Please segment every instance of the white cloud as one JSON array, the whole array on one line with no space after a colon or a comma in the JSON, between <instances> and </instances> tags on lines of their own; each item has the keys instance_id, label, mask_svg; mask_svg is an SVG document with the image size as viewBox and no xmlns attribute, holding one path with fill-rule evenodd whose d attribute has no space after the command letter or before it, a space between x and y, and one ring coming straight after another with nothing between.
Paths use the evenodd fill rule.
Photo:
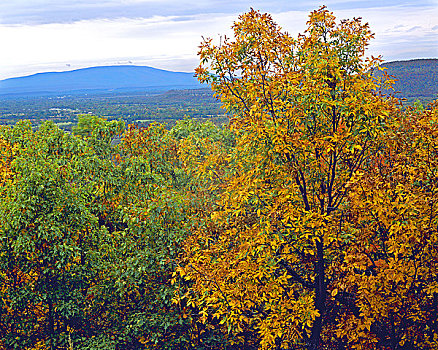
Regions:
<instances>
[{"instance_id":1,"label":"white cloud","mask_svg":"<svg viewBox=\"0 0 438 350\"><path fill-rule=\"evenodd\" d=\"M201 39L201 35L211 36L228 31L235 17L224 15L214 17L201 15L197 17L187 19L183 18L158 16L146 19L133 19L123 18L112 20L94 20L63 24L57 23L52 24L0 26L0 46L4 49L0 50L0 79L13 76L22 70L23 74L36 73L42 66L51 67L59 66L59 70L70 69L91 64L114 64L120 61L131 61L135 64L147 62L157 63L158 68L169 68L173 66L185 71L191 71L195 68L197 61L196 56ZM176 60L182 60L186 64L182 64ZM170 63L175 59L175 65Z\"/></svg>"}]
</instances>

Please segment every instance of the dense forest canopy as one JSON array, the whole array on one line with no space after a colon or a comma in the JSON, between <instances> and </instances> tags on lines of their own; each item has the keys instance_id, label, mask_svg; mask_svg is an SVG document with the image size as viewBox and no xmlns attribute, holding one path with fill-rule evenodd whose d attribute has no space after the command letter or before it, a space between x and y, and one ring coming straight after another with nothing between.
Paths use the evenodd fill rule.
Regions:
<instances>
[{"instance_id":1,"label":"dense forest canopy","mask_svg":"<svg viewBox=\"0 0 438 350\"><path fill-rule=\"evenodd\" d=\"M438 349L438 102L401 109L398 99L384 94L393 82L385 74L374 76L371 71L380 69L380 58L365 58L364 52L373 34L359 18L339 21L324 6L310 14L306 31L296 39L280 29L270 16L253 10L240 16L233 26L234 36L217 44L206 38L201 45L197 79L209 83L231 119L225 127L186 118L175 122L171 128L156 122L144 128L90 115L81 116L70 134L48 120L36 129L26 120L0 129L0 349L366 349Z\"/></svg>"}]
</instances>

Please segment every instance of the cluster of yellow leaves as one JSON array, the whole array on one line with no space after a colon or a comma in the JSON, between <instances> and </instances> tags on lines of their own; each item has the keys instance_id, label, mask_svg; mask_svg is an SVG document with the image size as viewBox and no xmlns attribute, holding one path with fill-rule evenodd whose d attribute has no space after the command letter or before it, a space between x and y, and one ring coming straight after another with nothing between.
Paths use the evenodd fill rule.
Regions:
<instances>
[{"instance_id":1,"label":"cluster of yellow leaves","mask_svg":"<svg viewBox=\"0 0 438 350\"><path fill-rule=\"evenodd\" d=\"M354 190L350 196L354 213L355 239L348 247L340 267L340 275L346 276L339 280L339 288L355 295L356 304L360 311L360 315L344 314L340 320L337 332L338 336L344 337L358 349L372 349L376 347L375 342L394 348L405 345L409 348L438 349L437 317L438 311L438 103L436 102L423 112L411 109L395 121L393 126L381 139L388 147L373 158L366 175L354 182Z\"/></svg>"},{"instance_id":2,"label":"cluster of yellow leaves","mask_svg":"<svg viewBox=\"0 0 438 350\"><path fill-rule=\"evenodd\" d=\"M232 117L230 125L236 136L236 147L227 155L215 158L219 151L206 155L205 150L215 148L210 144L196 152L193 147L185 147L192 156L194 174L205 178L212 167L218 180L216 207L200 218L185 243L185 251L178 272L194 284L184 297L199 308L204 322L216 317L245 344L250 333L261 349L305 347L310 348L349 346L359 349L436 348L438 329L437 237L438 123L436 102L424 111L412 109L400 111L396 100L378 92L391 86L391 81L384 73L381 79L373 75L373 71L382 70L379 58L364 59L364 52L372 35L367 24L356 18L338 23L332 13L323 7L311 13L307 30L295 40L281 30L269 16L253 10L241 16L234 26L234 40L225 37L218 46L209 38L203 42L199 52L201 63L197 70L198 79L210 83Z\"/></svg>"}]
</instances>

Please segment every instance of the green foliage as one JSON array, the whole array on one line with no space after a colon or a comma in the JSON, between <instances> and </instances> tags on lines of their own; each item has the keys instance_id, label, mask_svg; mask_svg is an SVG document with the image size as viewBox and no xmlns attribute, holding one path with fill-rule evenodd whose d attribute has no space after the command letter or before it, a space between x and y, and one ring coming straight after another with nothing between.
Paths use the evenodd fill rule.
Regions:
<instances>
[{"instance_id":1,"label":"green foliage","mask_svg":"<svg viewBox=\"0 0 438 350\"><path fill-rule=\"evenodd\" d=\"M89 262L83 258L88 252L94 250L98 243L95 235L84 235L85 230L98 235L97 218L91 213L89 199L91 187L85 182L83 168L93 156L86 144L59 129L51 123L46 123L36 132L31 131L29 125L20 125L5 132L3 137L16 147L16 153L12 163L13 179L7 182L0 208L1 238L2 301L2 313L1 332L4 345L9 348L23 348L30 347L39 341L44 341L52 347L59 346L65 339L66 328L83 317L83 308L89 281L94 278L93 273L89 268Z\"/></svg>"},{"instance_id":2,"label":"green foliage","mask_svg":"<svg viewBox=\"0 0 438 350\"><path fill-rule=\"evenodd\" d=\"M29 349L49 349L73 347L77 349L139 349L152 347L156 349L194 348L210 339L218 339L218 344L223 341L222 333L202 326L195 332L197 313L192 307L171 301L177 293L183 293L188 284L172 277L182 241L189 231L190 218L200 206L198 197L187 192L188 184L194 185L179 161L178 148L183 139L200 134L226 140L228 134L210 123L203 126L187 119L170 132L163 125L155 124L143 129L132 126L125 131L123 122L109 121L92 116L82 116L72 134L64 132L51 122L47 122L34 132L29 122L19 122L12 128L0 128L3 154L0 212L0 267L1 291L0 344L6 348ZM122 133L118 143L112 141Z\"/></svg>"},{"instance_id":3,"label":"green foliage","mask_svg":"<svg viewBox=\"0 0 438 350\"><path fill-rule=\"evenodd\" d=\"M79 116L78 123L72 130L73 134L80 136L87 141L88 144L93 147L97 155L109 157L111 153L111 148L112 142L116 140L124 130L126 124L122 121L107 121L104 119L90 115Z\"/></svg>"},{"instance_id":4,"label":"green foliage","mask_svg":"<svg viewBox=\"0 0 438 350\"><path fill-rule=\"evenodd\" d=\"M311 13L308 30L296 40L280 30L268 15L252 10L234 24L236 41L226 40L216 47L209 38L201 45L201 64L197 71L200 80L208 81L233 117L228 127L186 118L169 125L153 123L144 128L83 114L71 134L46 121L34 130L30 121L19 121L12 127L0 127L0 349L109 349L233 349L438 349L437 218L438 103L425 106L419 101L402 112L394 99L375 92L391 84L370 74L380 60L362 58L372 33L359 19L336 22L333 15L323 7Z\"/></svg>"}]
</instances>

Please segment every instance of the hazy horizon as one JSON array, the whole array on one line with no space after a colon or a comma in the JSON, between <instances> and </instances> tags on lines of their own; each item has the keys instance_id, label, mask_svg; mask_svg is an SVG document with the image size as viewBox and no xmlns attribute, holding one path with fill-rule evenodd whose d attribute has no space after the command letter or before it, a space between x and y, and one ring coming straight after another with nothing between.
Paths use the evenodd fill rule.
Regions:
<instances>
[{"instance_id":1,"label":"hazy horizon","mask_svg":"<svg viewBox=\"0 0 438 350\"><path fill-rule=\"evenodd\" d=\"M197 52L202 36L216 38L220 35L232 33L230 28L239 15L253 7L263 12L269 12L277 23L295 37L305 29L308 14L322 5L319 1L298 0L294 2L275 0L247 1L241 0L176 1L164 0L78 0L73 3L68 0L5 0L0 3L0 41L2 48L0 55L0 80L46 72L66 71L97 66L130 65L145 66L179 72L192 72L198 63ZM405 60L438 57L438 4L436 0L404 1L361 1L330 0L325 3L338 19L360 17L369 24L376 37L371 42L367 55L382 55L385 61Z\"/></svg>"},{"instance_id":2,"label":"hazy horizon","mask_svg":"<svg viewBox=\"0 0 438 350\"><path fill-rule=\"evenodd\" d=\"M60 73L71 72L80 70L97 68L102 67L125 67L129 66L136 67L147 67L160 70L168 71L176 73L192 73L188 72L179 71L168 69L159 68L146 65L124 64L115 65L108 65L92 66L68 70L52 71L47 71L34 73L20 76L16 76L3 79L0 79L0 81L19 78L23 78L32 76L37 75L49 73ZM384 62L398 62L402 61L425 60L438 60L438 58L434 57L428 58L417 58L386 61Z\"/></svg>"}]
</instances>

